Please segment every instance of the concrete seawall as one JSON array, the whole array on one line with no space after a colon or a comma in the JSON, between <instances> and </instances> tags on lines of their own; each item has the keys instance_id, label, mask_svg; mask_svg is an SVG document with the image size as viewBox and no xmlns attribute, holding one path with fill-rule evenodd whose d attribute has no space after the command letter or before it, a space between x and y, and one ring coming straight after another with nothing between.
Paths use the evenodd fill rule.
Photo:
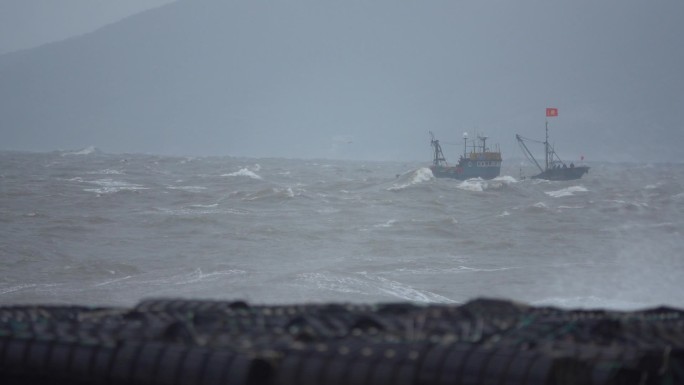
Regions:
<instances>
[{"instance_id":1,"label":"concrete seawall","mask_svg":"<svg viewBox=\"0 0 684 385\"><path fill-rule=\"evenodd\" d=\"M490 299L478 299L462 305L423 305L396 303L362 305L348 304L251 305L244 302L160 299L143 301L133 308L97 308L74 306L0 306L0 384L9 384L283 384L673 384L684 383L684 312L678 309L660 308L630 312L594 310L565 310Z\"/></svg>"}]
</instances>

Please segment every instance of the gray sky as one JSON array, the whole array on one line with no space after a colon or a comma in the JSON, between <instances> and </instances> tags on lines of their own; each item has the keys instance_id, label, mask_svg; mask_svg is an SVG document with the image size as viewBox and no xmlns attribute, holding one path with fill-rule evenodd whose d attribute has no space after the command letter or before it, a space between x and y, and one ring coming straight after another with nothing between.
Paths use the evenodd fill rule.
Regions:
<instances>
[{"instance_id":1,"label":"gray sky","mask_svg":"<svg viewBox=\"0 0 684 385\"><path fill-rule=\"evenodd\" d=\"M182 0L162 8L136 15L87 35L16 54L0 55L0 128L3 132L2 149L33 150L73 149L93 145L107 152L137 152L202 155L313 157L395 160L431 160L428 131L433 131L443 143L460 143L463 131L490 135L490 144L500 143L505 158L521 157L514 135L543 138L545 107L558 107L560 116L551 120L552 140L564 159L635 161L680 161L684 139L684 48L684 0L592 0L492 0L368 1L330 2L300 0L288 2L204 0ZM142 4L153 6L163 1L58 1L4 0L0 23L5 46L37 45L8 38L8 32L23 31L46 40L76 34L66 26L87 30L100 23L116 21ZM444 146L447 159L456 160L461 146Z\"/></svg>"},{"instance_id":2,"label":"gray sky","mask_svg":"<svg viewBox=\"0 0 684 385\"><path fill-rule=\"evenodd\" d=\"M106 24L118 21L123 18L141 11L174 1L175 0L0 0L0 54L17 50L32 48L37 46L90 32Z\"/></svg>"}]
</instances>

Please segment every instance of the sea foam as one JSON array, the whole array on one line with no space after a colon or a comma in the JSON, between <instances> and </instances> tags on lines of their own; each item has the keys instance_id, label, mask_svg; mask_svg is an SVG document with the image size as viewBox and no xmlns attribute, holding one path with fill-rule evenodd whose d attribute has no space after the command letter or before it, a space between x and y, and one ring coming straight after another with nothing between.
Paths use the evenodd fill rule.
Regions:
<instances>
[{"instance_id":1,"label":"sea foam","mask_svg":"<svg viewBox=\"0 0 684 385\"><path fill-rule=\"evenodd\" d=\"M578 192L586 192L588 191L585 187L581 186L572 186L567 188L555 191L544 192L548 195L557 198L569 196L571 196Z\"/></svg>"}]
</instances>

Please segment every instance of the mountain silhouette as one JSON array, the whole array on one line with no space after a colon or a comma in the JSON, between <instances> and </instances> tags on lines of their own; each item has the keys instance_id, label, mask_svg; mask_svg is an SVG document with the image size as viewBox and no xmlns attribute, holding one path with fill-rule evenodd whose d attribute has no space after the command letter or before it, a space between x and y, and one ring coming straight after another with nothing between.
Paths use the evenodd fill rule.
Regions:
<instances>
[{"instance_id":1,"label":"mountain silhouette","mask_svg":"<svg viewBox=\"0 0 684 385\"><path fill-rule=\"evenodd\" d=\"M576 155L607 150L577 136L598 134L602 142L625 137L613 150L648 149L628 139L649 124L652 132L664 135L683 113L665 118L663 112L682 102L682 82L669 75L682 60L680 55L664 65L654 59L672 54L667 45L650 49L651 62L645 61L630 47L620 47L621 35L608 36L619 43L612 53L600 51L614 41L596 41L602 23L565 25L531 12L537 7L502 3L493 8L476 2L355 1L342 3L307 1L294 2L182 0L129 17L88 34L33 49L0 55L0 123L5 134L3 148L38 150L71 149L96 146L106 152L147 152L171 154L426 160L431 156L427 132L432 129L445 141L457 141L463 131L478 131L490 136L508 156L515 148L514 133L542 137L545 107L559 107L559 118L551 123L559 151ZM614 17L618 31L628 31L630 8ZM564 19L585 17L581 8L565 5ZM604 5L597 11L614 16L613 9ZM653 61L653 68L635 75ZM665 29L654 37L671 35ZM458 148L446 155L455 159Z\"/></svg>"}]
</instances>

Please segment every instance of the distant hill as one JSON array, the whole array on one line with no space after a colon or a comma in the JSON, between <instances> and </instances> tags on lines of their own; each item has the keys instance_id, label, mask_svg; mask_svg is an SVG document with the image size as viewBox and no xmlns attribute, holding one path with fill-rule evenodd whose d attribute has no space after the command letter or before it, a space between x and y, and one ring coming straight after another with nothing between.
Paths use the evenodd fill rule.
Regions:
<instances>
[{"instance_id":1,"label":"distant hill","mask_svg":"<svg viewBox=\"0 0 684 385\"><path fill-rule=\"evenodd\" d=\"M546 17L560 11L551 7L514 6L503 2L493 9L476 2L353 1L349 2L298 1L294 2L183 0L127 18L87 35L25 51L0 56L0 126L4 135L0 148L42 150L96 146L106 152L147 152L176 154L430 160L428 129L434 131L445 141L459 139L462 131L483 131L508 154L516 150L514 132L542 137L545 106L560 107L560 117L552 123L559 151L573 155L606 152L604 144L595 145L589 135L597 135L605 144L619 136L624 141L610 150L630 158L639 150L655 153L657 146L645 147L633 138L647 123L654 134L684 136L670 126L683 116L672 108L682 102L682 80L662 73L683 60L678 56L665 65L638 59L633 47L611 47L594 38L605 27L593 16L580 26L569 21L584 17L580 7L565 5L565 23ZM630 28L628 18L604 6L596 11L615 18L615 39ZM669 47L651 48L641 43L652 58L667 57ZM625 40L644 32L637 28ZM539 7L544 14L530 13Z\"/></svg>"}]
</instances>

